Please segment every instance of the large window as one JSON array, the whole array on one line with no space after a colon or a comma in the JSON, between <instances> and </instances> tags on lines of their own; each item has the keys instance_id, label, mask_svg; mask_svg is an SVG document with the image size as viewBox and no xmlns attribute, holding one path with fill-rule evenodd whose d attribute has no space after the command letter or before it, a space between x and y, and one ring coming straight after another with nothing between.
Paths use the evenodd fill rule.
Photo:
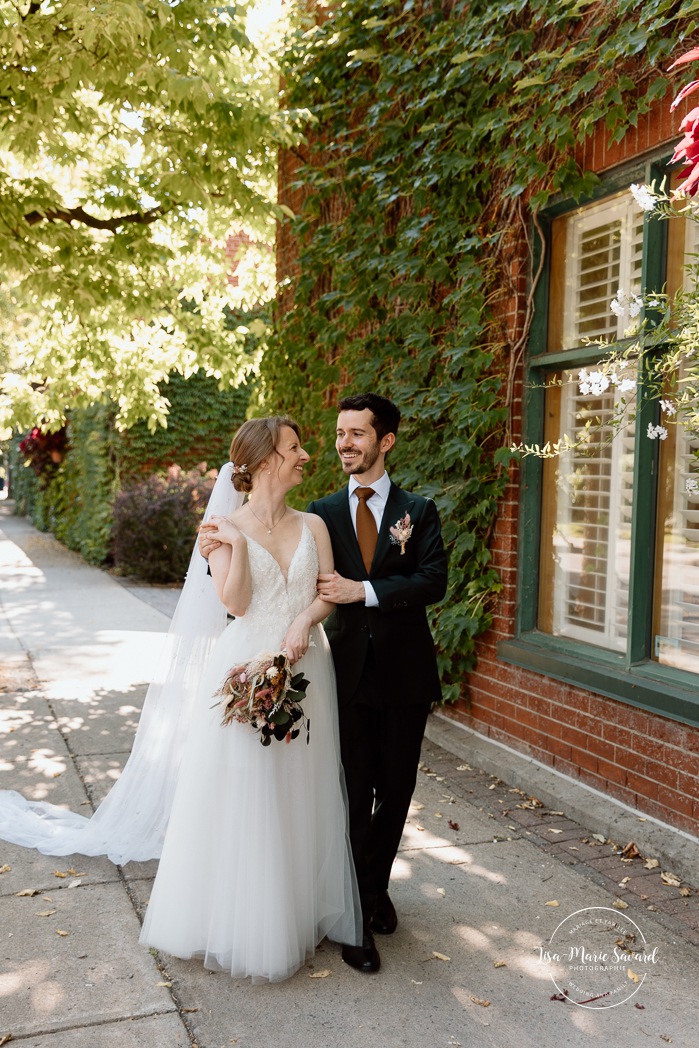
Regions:
<instances>
[{"instance_id":1,"label":"large window","mask_svg":"<svg viewBox=\"0 0 699 1048\"><path fill-rule=\"evenodd\" d=\"M641 292L672 290L681 282L688 253L698 250L694 223L648 219L636 204L626 185L598 201L549 218L546 277L538 302L540 322L533 334L525 419L527 443L574 439L583 445L552 459L524 462L519 638L502 645L502 657L684 719L699 721L699 591L699 495L688 493L686 481L696 471L695 449L681 427L669 426L667 440L648 440L648 423L659 423L657 402L645 394L643 359L631 359L607 387L584 382L604 353L594 339L631 340ZM630 408L637 421L618 430L613 419Z\"/></svg>"}]
</instances>

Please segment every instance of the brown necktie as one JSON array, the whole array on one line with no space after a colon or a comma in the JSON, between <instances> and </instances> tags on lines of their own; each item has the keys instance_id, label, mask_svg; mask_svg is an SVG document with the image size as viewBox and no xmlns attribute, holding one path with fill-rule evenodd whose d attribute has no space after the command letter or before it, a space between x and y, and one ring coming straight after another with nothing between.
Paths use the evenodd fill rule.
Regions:
<instances>
[{"instance_id":1,"label":"brown necktie","mask_svg":"<svg viewBox=\"0 0 699 1048\"><path fill-rule=\"evenodd\" d=\"M356 522L357 537L362 557L367 573L369 573L377 543L378 533L375 519L366 502L376 493L372 487L356 487L355 492L358 499Z\"/></svg>"}]
</instances>

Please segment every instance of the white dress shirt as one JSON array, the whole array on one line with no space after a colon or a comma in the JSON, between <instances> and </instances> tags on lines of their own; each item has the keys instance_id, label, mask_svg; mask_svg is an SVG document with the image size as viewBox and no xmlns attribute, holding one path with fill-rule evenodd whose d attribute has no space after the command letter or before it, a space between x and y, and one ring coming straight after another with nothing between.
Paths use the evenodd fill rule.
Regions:
<instances>
[{"instance_id":1,"label":"white dress shirt","mask_svg":"<svg viewBox=\"0 0 699 1048\"><path fill-rule=\"evenodd\" d=\"M375 493L372 497L366 500L366 504L372 513L376 522L377 533L380 529L383 515L390 490L391 481L388 475L385 471L382 476L374 483L368 485L360 483L354 475L350 476L348 485L349 505L353 525L356 535L356 522L357 508L359 500L355 493L357 487L371 487ZM364 580L363 584L365 591L365 607L377 607L379 602L373 587L368 580Z\"/></svg>"}]
</instances>

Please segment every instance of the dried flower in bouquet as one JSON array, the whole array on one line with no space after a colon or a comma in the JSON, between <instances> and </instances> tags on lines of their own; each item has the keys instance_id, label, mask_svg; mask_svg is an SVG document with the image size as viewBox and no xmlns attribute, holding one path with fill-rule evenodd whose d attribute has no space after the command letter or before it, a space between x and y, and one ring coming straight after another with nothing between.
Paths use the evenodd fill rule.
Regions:
<instances>
[{"instance_id":1,"label":"dried flower in bouquet","mask_svg":"<svg viewBox=\"0 0 699 1048\"><path fill-rule=\"evenodd\" d=\"M267 746L273 740L289 742L298 736L302 727L306 727L306 740L308 744L310 732L310 721L300 706L310 682L300 672L293 675L287 653L262 652L247 663L233 667L228 673L216 694L222 696L220 704L223 708L221 726L229 725L234 721L250 725L253 730L260 733L262 745Z\"/></svg>"}]
</instances>

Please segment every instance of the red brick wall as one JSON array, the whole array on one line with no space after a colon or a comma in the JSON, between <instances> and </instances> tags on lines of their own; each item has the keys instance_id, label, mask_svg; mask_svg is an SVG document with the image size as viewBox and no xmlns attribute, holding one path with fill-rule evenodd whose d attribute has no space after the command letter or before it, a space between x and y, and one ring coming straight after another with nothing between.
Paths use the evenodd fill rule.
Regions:
<instances>
[{"instance_id":1,"label":"red brick wall","mask_svg":"<svg viewBox=\"0 0 699 1048\"><path fill-rule=\"evenodd\" d=\"M477 668L466 681L466 698L446 712L478 732L498 740L655 817L699 836L699 730L596 694L502 662L497 657L497 642L515 635L518 490L518 468L512 468L511 483L501 503L492 550L494 561L501 573L503 584L492 629L479 640ZM676 140L681 114L669 114L669 103L663 102L617 145L609 146L605 129L584 144L578 158L582 166L601 172ZM517 339L522 316L513 314L515 303L521 311L522 297L517 281L514 291L503 304L503 316L511 342ZM514 440L521 439L521 377L511 413Z\"/></svg>"}]
</instances>

